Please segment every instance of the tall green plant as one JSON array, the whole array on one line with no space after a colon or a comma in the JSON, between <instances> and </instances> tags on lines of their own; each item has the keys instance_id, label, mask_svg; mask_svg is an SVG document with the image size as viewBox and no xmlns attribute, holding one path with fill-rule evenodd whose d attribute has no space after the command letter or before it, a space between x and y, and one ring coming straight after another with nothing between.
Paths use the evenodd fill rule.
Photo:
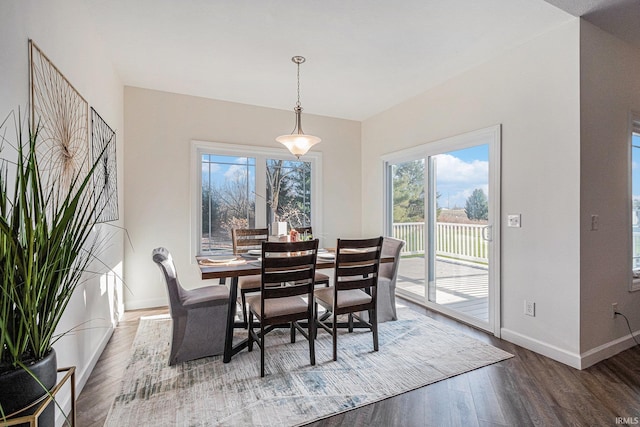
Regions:
<instances>
[{"instance_id":1,"label":"tall green plant","mask_svg":"<svg viewBox=\"0 0 640 427\"><path fill-rule=\"evenodd\" d=\"M71 187L63 190L45 186L45 180L38 166L36 151L38 140L38 130L29 129L28 141L24 141L21 126L17 125L17 160L14 165L4 160L0 167L0 371L25 366L28 362L42 359L60 336L53 335L74 291L80 282L85 271L94 258L98 243L93 230L99 212L92 193L92 176L98 163L93 164L87 173L79 172L73 177ZM14 170L15 174L9 181L9 172Z\"/></svg>"}]
</instances>

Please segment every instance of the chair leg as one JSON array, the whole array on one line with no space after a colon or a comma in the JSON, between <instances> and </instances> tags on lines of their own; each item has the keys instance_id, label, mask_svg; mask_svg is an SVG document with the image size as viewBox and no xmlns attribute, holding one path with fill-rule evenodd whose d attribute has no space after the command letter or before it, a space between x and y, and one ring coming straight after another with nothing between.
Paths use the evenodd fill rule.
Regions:
<instances>
[{"instance_id":1,"label":"chair leg","mask_svg":"<svg viewBox=\"0 0 640 427\"><path fill-rule=\"evenodd\" d=\"M187 320L185 316L180 316L172 319L172 340L169 361L170 366L177 364L177 355L182 345L186 331Z\"/></svg>"},{"instance_id":2,"label":"chair leg","mask_svg":"<svg viewBox=\"0 0 640 427\"><path fill-rule=\"evenodd\" d=\"M349 313L348 316L348 332L351 333L353 332L353 317L352 313Z\"/></svg>"},{"instance_id":3,"label":"chair leg","mask_svg":"<svg viewBox=\"0 0 640 427\"><path fill-rule=\"evenodd\" d=\"M246 330L248 326L247 319L247 313L248 311L246 307L246 294L243 289L241 291L242 310L243 316L243 326Z\"/></svg>"},{"instance_id":4,"label":"chair leg","mask_svg":"<svg viewBox=\"0 0 640 427\"><path fill-rule=\"evenodd\" d=\"M318 304L316 303L314 303L314 324L315 326L315 322L319 322L318 317L317 319L318 308ZM314 332L313 339L315 340L317 337L317 324L315 328L314 327Z\"/></svg>"},{"instance_id":5,"label":"chair leg","mask_svg":"<svg viewBox=\"0 0 640 427\"><path fill-rule=\"evenodd\" d=\"M265 377L265 358L264 353L265 355L265 338L263 322L264 323L261 319L260 323L261 339L260 337L261 361L261 377Z\"/></svg>"},{"instance_id":6,"label":"chair leg","mask_svg":"<svg viewBox=\"0 0 640 427\"><path fill-rule=\"evenodd\" d=\"M315 312L311 312L308 321L308 329L310 360L311 365L315 365L315 335L316 331L315 318Z\"/></svg>"},{"instance_id":7,"label":"chair leg","mask_svg":"<svg viewBox=\"0 0 640 427\"><path fill-rule=\"evenodd\" d=\"M291 343L295 343L296 337L296 333L295 322L291 322L290 325L290 333Z\"/></svg>"},{"instance_id":8,"label":"chair leg","mask_svg":"<svg viewBox=\"0 0 640 427\"><path fill-rule=\"evenodd\" d=\"M253 335L253 314L250 310L249 314L248 325L248 350L250 353L253 349L253 344L254 340Z\"/></svg>"},{"instance_id":9,"label":"chair leg","mask_svg":"<svg viewBox=\"0 0 640 427\"><path fill-rule=\"evenodd\" d=\"M334 311L333 316L332 334L333 342L333 360L337 362L337 316Z\"/></svg>"},{"instance_id":10,"label":"chair leg","mask_svg":"<svg viewBox=\"0 0 640 427\"><path fill-rule=\"evenodd\" d=\"M377 310L373 309L374 310L369 310L369 315L370 319L369 320L372 327L374 350L375 351L379 351L378 331L377 314Z\"/></svg>"}]
</instances>

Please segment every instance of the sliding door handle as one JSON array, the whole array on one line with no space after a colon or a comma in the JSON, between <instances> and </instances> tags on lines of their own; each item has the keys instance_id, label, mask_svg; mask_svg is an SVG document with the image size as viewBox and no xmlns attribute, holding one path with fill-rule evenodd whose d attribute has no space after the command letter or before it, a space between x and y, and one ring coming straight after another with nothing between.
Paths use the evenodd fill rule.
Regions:
<instances>
[{"instance_id":1,"label":"sliding door handle","mask_svg":"<svg viewBox=\"0 0 640 427\"><path fill-rule=\"evenodd\" d=\"M482 237L485 241L489 241L490 242L493 240L492 235L492 225L488 225L482 228Z\"/></svg>"}]
</instances>

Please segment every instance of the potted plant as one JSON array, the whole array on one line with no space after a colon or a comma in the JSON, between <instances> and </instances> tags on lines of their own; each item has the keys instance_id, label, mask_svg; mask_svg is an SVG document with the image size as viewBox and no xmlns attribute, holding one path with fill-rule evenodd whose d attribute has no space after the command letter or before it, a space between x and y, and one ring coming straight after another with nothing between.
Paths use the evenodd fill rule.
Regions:
<instances>
[{"instance_id":1,"label":"potted plant","mask_svg":"<svg viewBox=\"0 0 640 427\"><path fill-rule=\"evenodd\" d=\"M80 172L73 177L72 184L66 189L45 187L45 177L38 166L36 151L39 136L37 129L30 129L26 141L18 119L16 141L17 160L13 163L4 159L0 165L0 421L40 398L45 397L57 381L57 367L53 345L62 335L56 335L56 328L73 293L90 263L94 260L98 242L93 230L99 212L92 193L92 176L98 162L89 168L88 172ZM39 425L54 425L54 408L52 403L39 420ZM0 129L5 129L6 118ZM8 141L0 136L3 143ZM22 412L18 416L29 414Z\"/></svg>"}]
</instances>

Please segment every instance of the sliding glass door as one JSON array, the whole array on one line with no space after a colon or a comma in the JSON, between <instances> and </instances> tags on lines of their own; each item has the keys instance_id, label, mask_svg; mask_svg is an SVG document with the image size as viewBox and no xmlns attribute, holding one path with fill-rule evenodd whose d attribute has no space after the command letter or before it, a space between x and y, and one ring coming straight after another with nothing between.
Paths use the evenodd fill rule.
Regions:
<instances>
[{"instance_id":1,"label":"sliding glass door","mask_svg":"<svg viewBox=\"0 0 640 427\"><path fill-rule=\"evenodd\" d=\"M436 310L495 333L499 334L499 239L499 126L432 143L403 152L387 156L387 222L388 234L406 241L400 262L397 284L397 293Z\"/></svg>"}]
</instances>

